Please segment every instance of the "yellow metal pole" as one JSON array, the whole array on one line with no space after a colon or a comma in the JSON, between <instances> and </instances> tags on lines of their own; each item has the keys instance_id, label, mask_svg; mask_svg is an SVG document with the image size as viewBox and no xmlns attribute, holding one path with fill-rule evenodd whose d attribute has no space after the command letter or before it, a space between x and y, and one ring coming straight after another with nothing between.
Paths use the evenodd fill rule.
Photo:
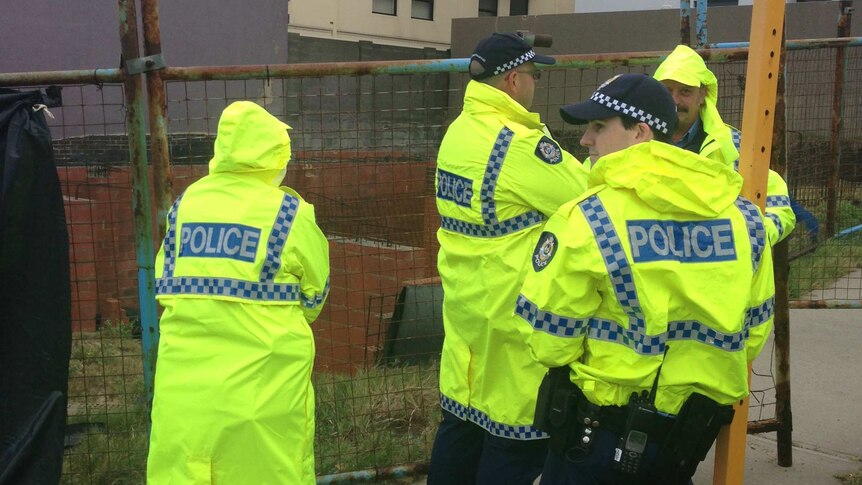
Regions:
<instances>
[{"instance_id":1,"label":"yellow metal pole","mask_svg":"<svg viewBox=\"0 0 862 485\"><path fill-rule=\"evenodd\" d=\"M746 78L739 171L744 180L742 195L765 210L767 180L771 154L771 147L785 9L785 0L754 0L752 16L749 53ZM713 485L741 485L744 477L749 398L745 399L735 406L736 412L733 422L722 430L717 441Z\"/></svg>"}]
</instances>

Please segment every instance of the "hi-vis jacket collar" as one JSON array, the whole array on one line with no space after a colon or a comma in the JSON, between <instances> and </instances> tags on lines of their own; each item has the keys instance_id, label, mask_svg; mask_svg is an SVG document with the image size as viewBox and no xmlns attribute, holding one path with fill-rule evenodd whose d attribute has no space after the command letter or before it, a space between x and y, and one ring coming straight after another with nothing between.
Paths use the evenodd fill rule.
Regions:
<instances>
[{"instance_id":1,"label":"hi-vis jacket collar","mask_svg":"<svg viewBox=\"0 0 862 485\"><path fill-rule=\"evenodd\" d=\"M248 101L238 101L228 106L221 115L214 150L214 157L209 163L209 173L242 172L278 172L285 168L291 155L291 144L288 131L292 128L276 118L259 105Z\"/></svg>"},{"instance_id":2,"label":"hi-vis jacket collar","mask_svg":"<svg viewBox=\"0 0 862 485\"><path fill-rule=\"evenodd\" d=\"M695 51L686 45L679 45L674 50L658 67L653 77L659 81L672 80L693 87L703 86L707 91L704 104L701 108L700 115L706 133L715 138L719 143L723 158L726 163L732 163L738 159L739 153L732 141L730 131L721 118L716 106L718 95L718 84L716 76L707 67L701 56Z\"/></svg>"},{"instance_id":3,"label":"hi-vis jacket collar","mask_svg":"<svg viewBox=\"0 0 862 485\"><path fill-rule=\"evenodd\" d=\"M529 111L503 91L484 83L471 80L466 87L463 111L472 113L491 112L500 113L509 120L519 123L528 128L544 130L544 125L541 121L540 114Z\"/></svg>"},{"instance_id":4,"label":"hi-vis jacket collar","mask_svg":"<svg viewBox=\"0 0 862 485\"><path fill-rule=\"evenodd\" d=\"M590 172L588 187L594 187L604 184L610 187L633 189L642 201L656 211L678 214L685 213L702 217L714 217L736 201L742 187L742 177L728 165L658 141L650 141L601 157Z\"/></svg>"}]
</instances>

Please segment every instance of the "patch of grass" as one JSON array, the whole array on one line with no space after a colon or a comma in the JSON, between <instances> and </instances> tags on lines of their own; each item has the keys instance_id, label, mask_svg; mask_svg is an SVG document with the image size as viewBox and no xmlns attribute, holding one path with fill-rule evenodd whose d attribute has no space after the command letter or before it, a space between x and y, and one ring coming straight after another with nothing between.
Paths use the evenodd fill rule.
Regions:
<instances>
[{"instance_id":1,"label":"patch of grass","mask_svg":"<svg viewBox=\"0 0 862 485\"><path fill-rule=\"evenodd\" d=\"M790 266L790 274L788 283L790 299L799 299L813 290L829 287L838 279L857 269L862 267L862 231L858 234L852 235L837 239L832 239L820 243L816 250L791 261Z\"/></svg>"},{"instance_id":2,"label":"patch of grass","mask_svg":"<svg viewBox=\"0 0 862 485\"><path fill-rule=\"evenodd\" d=\"M424 461L428 459L440 417L438 386L438 364L414 366L373 368L361 371L352 376L341 374L315 374L316 413L315 456L318 476L363 469Z\"/></svg>"},{"instance_id":3,"label":"patch of grass","mask_svg":"<svg viewBox=\"0 0 862 485\"><path fill-rule=\"evenodd\" d=\"M77 332L73 336L68 389L67 422L70 429L79 431L73 435L75 444L69 443L64 454L62 484L75 484L79 483L112 485L144 483L146 458L148 443L146 414L144 404L143 367L140 341L132 338L130 323L106 322L98 332Z\"/></svg>"},{"instance_id":4,"label":"patch of grass","mask_svg":"<svg viewBox=\"0 0 862 485\"><path fill-rule=\"evenodd\" d=\"M835 478L839 480L846 485L862 485L862 469L860 469L855 472L852 472L847 474L835 475Z\"/></svg>"},{"instance_id":5,"label":"patch of grass","mask_svg":"<svg viewBox=\"0 0 862 485\"><path fill-rule=\"evenodd\" d=\"M147 418L142 405L128 413L118 413L88 418L89 427L83 434L79 443L66 449L64 456L62 484L128 485L146 483L146 461L148 445Z\"/></svg>"},{"instance_id":6,"label":"patch of grass","mask_svg":"<svg viewBox=\"0 0 862 485\"><path fill-rule=\"evenodd\" d=\"M807 208L820 220L821 241L814 250L790 261L789 291L791 299L800 299L811 291L829 287L838 279L857 269L862 267L862 231L839 238L824 238L826 207L825 200L814 204L808 204ZM862 224L862 187L852 190L847 190L842 195L843 199L838 203L837 212L838 219L836 227L840 230ZM789 239L789 251L791 255L803 252L811 244L804 234L805 228L798 225Z\"/></svg>"},{"instance_id":7,"label":"patch of grass","mask_svg":"<svg viewBox=\"0 0 862 485\"><path fill-rule=\"evenodd\" d=\"M440 416L437 381L438 365L434 363L418 366L372 368L353 375L314 373L316 397L316 430L315 449L317 473L321 475L427 461ZM131 338L131 325L107 324L96 332L81 332L74 335L69 382L69 425L81 429L78 443L68 447L64 455L63 484L119 485L144 483L148 445L147 420L143 399L143 377L140 341ZM397 479L387 483L400 483Z\"/></svg>"}]
</instances>

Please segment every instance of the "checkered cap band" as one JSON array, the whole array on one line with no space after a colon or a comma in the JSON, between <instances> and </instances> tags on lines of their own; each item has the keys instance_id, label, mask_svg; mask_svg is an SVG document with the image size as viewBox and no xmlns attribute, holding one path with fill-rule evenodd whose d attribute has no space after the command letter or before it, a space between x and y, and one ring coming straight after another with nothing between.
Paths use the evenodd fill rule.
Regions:
<instances>
[{"instance_id":1,"label":"checkered cap band","mask_svg":"<svg viewBox=\"0 0 862 485\"><path fill-rule=\"evenodd\" d=\"M667 122L641 109L599 92L595 91L590 99L619 113L636 119L645 123L664 134L668 134L669 131Z\"/></svg>"},{"instance_id":2,"label":"checkered cap band","mask_svg":"<svg viewBox=\"0 0 862 485\"><path fill-rule=\"evenodd\" d=\"M496 67L493 72L493 75L497 75L514 68L529 61L536 56L536 54L532 49L527 52L514 59L507 62L501 65Z\"/></svg>"}]
</instances>

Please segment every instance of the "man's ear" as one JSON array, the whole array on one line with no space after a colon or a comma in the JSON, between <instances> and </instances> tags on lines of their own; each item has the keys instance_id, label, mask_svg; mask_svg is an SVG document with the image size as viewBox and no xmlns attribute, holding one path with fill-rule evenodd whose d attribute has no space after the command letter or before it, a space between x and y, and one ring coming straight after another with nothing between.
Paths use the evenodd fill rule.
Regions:
<instances>
[{"instance_id":1,"label":"man's ear","mask_svg":"<svg viewBox=\"0 0 862 485\"><path fill-rule=\"evenodd\" d=\"M636 125L637 129L636 140L639 142L645 142L650 141L654 138L652 130L649 125L643 122L640 122Z\"/></svg>"}]
</instances>

